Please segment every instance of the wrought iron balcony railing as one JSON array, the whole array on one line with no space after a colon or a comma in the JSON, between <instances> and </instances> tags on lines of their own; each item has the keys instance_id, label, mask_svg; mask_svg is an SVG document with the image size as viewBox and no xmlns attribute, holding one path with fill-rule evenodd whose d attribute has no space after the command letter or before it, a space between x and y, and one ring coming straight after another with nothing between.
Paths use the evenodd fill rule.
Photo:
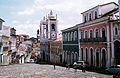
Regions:
<instances>
[{"instance_id":1,"label":"wrought iron balcony railing","mask_svg":"<svg viewBox=\"0 0 120 78\"><path fill-rule=\"evenodd\" d=\"M106 42L106 37L102 38L103 37L99 37L95 38L88 38L80 39L80 42Z\"/></svg>"}]
</instances>

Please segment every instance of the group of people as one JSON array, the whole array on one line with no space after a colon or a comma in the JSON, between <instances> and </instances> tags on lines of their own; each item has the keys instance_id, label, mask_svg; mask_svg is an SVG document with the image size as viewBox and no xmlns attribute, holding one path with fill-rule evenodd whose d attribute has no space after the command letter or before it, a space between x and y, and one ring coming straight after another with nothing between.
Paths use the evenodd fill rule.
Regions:
<instances>
[{"instance_id":1,"label":"group of people","mask_svg":"<svg viewBox=\"0 0 120 78\"><path fill-rule=\"evenodd\" d=\"M70 64L66 64L66 69L70 70L68 69L70 69Z\"/></svg>"},{"instance_id":2,"label":"group of people","mask_svg":"<svg viewBox=\"0 0 120 78\"><path fill-rule=\"evenodd\" d=\"M118 72L114 74L113 77L114 78L120 78L120 72Z\"/></svg>"},{"instance_id":3,"label":"group of people","mask_svg":"<svg viewBox=\"0 0 120 78\"><path fill-rule=\"evenodd\" d=\"M75 70L76 73L77 71L78 67L77 69L77 64L78 63L74 62L73 67ZM66 69L70 70L68 69L70 69L70 64L66 64ZM82 72L85 72L84 66L82 69ZM53 64L54 67L54 71L56 69L55 64Z\"/></svg>"}]
</instances>

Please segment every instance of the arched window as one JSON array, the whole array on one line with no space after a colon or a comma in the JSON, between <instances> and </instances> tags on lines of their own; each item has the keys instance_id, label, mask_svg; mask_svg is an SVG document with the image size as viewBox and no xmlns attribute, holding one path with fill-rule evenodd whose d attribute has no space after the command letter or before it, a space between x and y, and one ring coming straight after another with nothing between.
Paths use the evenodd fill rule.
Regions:
<instances>
[{"instance_id":1,"label":"arched window","mask_svg":"<svg viewBox=\"0 0 120 78\"><path fill-rule=\"evenodd\" d=\"M92 17L90 13L89 15L89 21L93 20L92 19Z\"/></svg>"},{"instance_id":2,"label":"arched window","mask_svg":"<svg viewBox=\"0 0 120 78\"><path fill-rule=\"evenodd\" d=\"M64 41L66 41L66 34L64 34Z\"/></svg>"},{"instance_id":3,"label":"arched window","mask_svg":"<svg viewBox=\"0 0 120 78\"><path fill-rule=\"evenodd\" d=\"M65 41L65 34L63 34L62 37L63 41Z\"/></svg>"},{"instance_id":4,"label":"arched window","mask_svg":"<svg viewBox=\"0 0 120 78\"><path fill-rule=\"evenodd\" d=\"M99 30L97 28L95 32L96 34L96 38L100 37L99 36Z\"/></svg>"},{"instance_id":5,"label":"arched window","mask_svg":"<svg viewBox=\"0 0 120 78\"><path fill-rule=\"evenodd\" d=\"M67 34L66 32L65 41L68 41Z\"/></svg>"},{"instance_id":6,"label":"arched window","mask_svg":"<svg viewBox=\"0 0 120 78\"><path fill-rule=\"evenodd\" d=\"M71 33L69 33L69 41L71 41Z\"/></svg>"},{"instance_id":7,"label":"arched window","mask_svg":"<svg viewBox=\"0 0 120 78\"><path fill-rule=\"evenodd\" d=\"M88 62L88 49L86 47L85 51L86 49L86 62Z\"/></svg>"},{"instance_id":8,"label":"arched window","mask_svg":"<svg viewBox=\"0 0 120 78\"><path fill-rule=\"evenodd\" d=\"M83 57L84 57L83 52L83 48L81 48L81 60L83 61L84 60Z\"/></svg>"},{"instance_id":9,"label":"arched window","mask_svg":"<svg viewBox=\"0 0 120 78\"><path fill-rule=\"evenodd\" d=\"M85 33L85 38L88 38L88 34L86 30Z\"/></svg>"},{"instance_id":10,"label":"arched window","mask_svg":"<svg viewBox=\"0 0 120 78\"><path fill-rule=\"evenodd\" d=\"M84 22L86 22L87 18L86 20L86 16L84 16Z\"/></svg>"},{"instance_id":11,"label":"arched window","mask_svg":"<svg viewBox=\"0 0 120 78\"><path fill-rule=\"evenodd\" d=\"M90 51L90 55L91 59L90 57L91 62L91 66L93 66L93 61L94 63L93 57L94 59L93 50L91 47Z\"/></svg>"},{"instance_id":12,"label":"arched window","mask_svg":"<svg viewBox=\"0 0 120 78\"><path fill-rule=\"evenodd\" d=\"M70 38L69 35L71 33L68 33L68 42Z\"/></svg>"},{"instance_id":13,"label":"arched window","mask_svg":"<svg viewBox=\"0 0 120 78\"><path fill-rule=\"evenodd\" d=\"M106 35L105 28L102 28L102 38L105 38L106 37L105 33Z\"/></svg>"},{"instance_id":14,"label":"arched window","mask_svg":"<svg viewBox=\"0 0 120 78\"><path fill-rule=\"evenodd\" d=\"M115 63L116 65L120 65L120 43L117 39L114 43L114 56L116 59L115 58Z\"/></svg>"},{"instance_id":15,"label":"arched window","mask_svg":"<svg viewBox=\"0 0 120 78\"><path fill-rule=\"evenodd\" d=\"M55 24L51 24L52 31L55 31Z\"/></svg>"},{"instance_id":16,"label":"arched window","mask_svg":"<svg viewBox=\"0 0 120 78\"><path fill-rule=\"evenodd\" d=\"M82 40L84 35L82 31L81 30L81 38Z\"/></svg>"},{"instance_id":17,"label":"arched window","mask_svg":"<svg viewBox=\"0 0 120 78\"><path fill-rule=\"evenodd\" d=\"M93 38L93 33L91 29L90 32L90 38Z\"/></svg>"},{"instance_id":18,"label":"arched window","mask_svg":"<svg viewBox=\"0 0 120 78\"><path fill-rule=\"evenodd\" d=\"M106 50L104 49L102 49L102 66L105 67L106 67Z\"/></svg>"},{"instance_id":19,"label":"arched window","mask_svg":"<svg viewBox=\"0 0 120 78\"><path fill-rule=\"evenodd\" d=\"M77 40L77 32L75 30L74 35L74 40Z\"/></svg>"},{"instance_id":20,"label":"arched window","mask_svg":"<svg viewBox=\"0 0 120 78\"><path fill-rule=\"evenodd\" d=\"M73 32L71 32L71 42L73 39Z\"/></svg>"},{"instance_id":21,"label":"arched window","mask_svg":"<svg viewBox=\"0 0 120 78\"><path fill-rule=\"evenodd\" d=\"M95 12L95 19L99 18L96 16L98 15L96 10Z\"/></svg>"},{"instance_id":22,"label":"arched window","mask_svg":"<svg viewBox=\"0 0 120 78\"><path fill-rule=\"evenodd\" d=\"M100 61L100 49L98 47L96 50L96 66L99 66L100 63L99 59Z\"/></svg>"},{"instance_id":23,"label":"arched window","mask_svg":"<svg viewBox=\"0 0 120 78\"><path fill-rule=\"evenodd\" d=\"M118 29L119 28L115 27L115 35L118 35Z\"/></svg>"}]
</instances>

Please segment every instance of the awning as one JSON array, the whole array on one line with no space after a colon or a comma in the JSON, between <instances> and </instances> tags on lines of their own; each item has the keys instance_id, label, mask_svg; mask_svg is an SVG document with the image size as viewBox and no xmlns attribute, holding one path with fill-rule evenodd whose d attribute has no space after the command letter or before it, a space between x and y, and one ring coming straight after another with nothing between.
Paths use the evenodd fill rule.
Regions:
<instances>
[{"instance_id":1,"label":"awning","mask_svg":"<svg viewBox=\"0 0 120 78\"><path fill-rule=\"evenodd\" d=\"M120 43L120 40L115 40L111 41L114 43L115 41L119 41Z\"/></svg>"}]
</instances>

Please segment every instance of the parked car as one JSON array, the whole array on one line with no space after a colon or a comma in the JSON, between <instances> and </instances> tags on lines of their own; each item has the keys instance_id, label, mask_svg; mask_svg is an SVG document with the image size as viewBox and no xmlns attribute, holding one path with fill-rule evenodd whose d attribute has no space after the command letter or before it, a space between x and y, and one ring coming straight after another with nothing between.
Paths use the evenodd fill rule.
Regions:
<instances>
[{"instance_id":1,"label":"parked car","mask_svg":"<svg viewBox=\"0 0 120 78\"><path fill-rule=\"evenodd\" d=\"M30 62L33 63L35 62L34 59L30 59Z\"/></svg>"},{"instance_id":2,"label":"parked car","mask_svg":"<svg viewBox=\"0 0 120 78\"><path fill-rule=\"evenodd\" d=\"M88 62L82 61L77 61L79 62L74 62L73 67L74 68L80 69L84 69L84 68L88 67Z\"/></svg>"},{"instance_id":3,"label":"parked car","mask_svg":"<svg viewBox=\"0 0 120 78\"><path fill-rule=\"evenodd\" d=\"M120 65L116 65L114 66L110 66L110 67L106 69L106 72L109 74L113 74L120 73Z\"/></svg>"}]
</instances>

